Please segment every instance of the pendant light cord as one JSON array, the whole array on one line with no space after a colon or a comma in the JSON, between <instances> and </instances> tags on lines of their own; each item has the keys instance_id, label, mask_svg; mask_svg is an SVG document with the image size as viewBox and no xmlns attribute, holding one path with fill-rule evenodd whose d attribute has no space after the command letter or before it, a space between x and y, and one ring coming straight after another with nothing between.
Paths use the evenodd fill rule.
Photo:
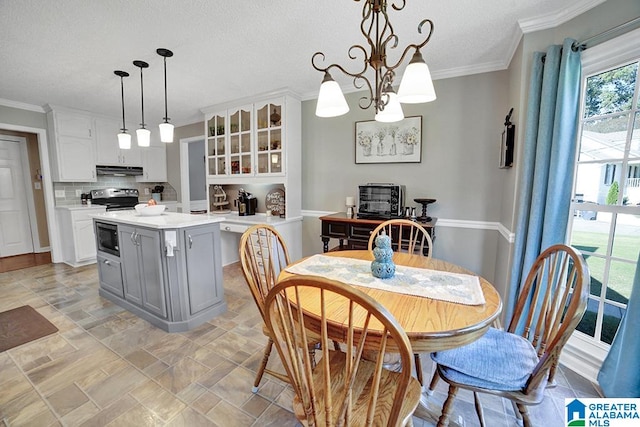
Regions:
<instances>
[{"instance_id":1,"label":"pendant light cord","mask_svg":"<svg viewBox=\"0 0 640 427\"><path fill-rule=\"evenodd\" d=\"M144 98L143 79L143 68L141 67L140 66L141 86L141 105L142 121L141 126L144 130L145 127L144 116Z\"/></svg>"},{"instance_id":2,"label":"pendant light cord","mask_svg":"<svg viewBox=\"0 0 640 427\"><path fill-rule=\"evenodd\" d=\"M167 100L167 80L166 61L166 56L162 59L164 59L164 85L165 105L165 118L164 116L165 123L168 123L169 118L168 120Z\"/></svg>"},{"instance_id":3,"label":"pendant light cord","mask_svg":"<svg viewBox=\"0 0 640 427\"><path fill-rule=\"evenodd\" d=\"M124 93L123 76L120 77L121 81L121 92L122 116L123 124L122 131L126 133L125 116L124 97Z\"/></svg>"}]
</instances>

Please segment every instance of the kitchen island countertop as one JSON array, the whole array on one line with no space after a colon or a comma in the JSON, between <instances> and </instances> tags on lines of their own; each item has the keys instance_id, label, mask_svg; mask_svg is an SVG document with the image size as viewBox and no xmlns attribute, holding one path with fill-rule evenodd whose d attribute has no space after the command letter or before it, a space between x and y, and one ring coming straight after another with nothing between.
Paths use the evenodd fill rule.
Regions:
<instances>
[{"instance_id":1,"label":"kitchen island countertop","mask_svg":"<svg viewBox=\"0 0 640 427\"><path fill-rule=\"evenodd\" d=\"M154 216L143 216L132 210L126 211L116 211L90 215L94 219L114 222L159 229L172 229L223 222L226 217L218 215L197 215L181 213L165 212L160 215Z\"/></svg>"}]
</instances>

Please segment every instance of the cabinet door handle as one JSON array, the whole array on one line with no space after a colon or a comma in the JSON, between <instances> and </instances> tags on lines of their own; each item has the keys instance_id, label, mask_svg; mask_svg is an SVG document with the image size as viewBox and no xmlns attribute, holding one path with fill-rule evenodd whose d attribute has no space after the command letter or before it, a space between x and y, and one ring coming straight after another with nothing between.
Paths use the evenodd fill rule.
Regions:
<instances>
[{"instance_id":1,"label":"cabinet door handle","mask_svg":"<svg viewBox=\"0 0 640 427\"><path fill-rule=\"evenodd\" d=\"M110 261L109 260L105 260L102 262L106 265L111 265Z\"/></svg>"},{"instance_id":2,"label":"cabinet door handle","mask_svg":"<svg viewBox=\"0 0 640 427\"><path fill-rule=\"evenodd\" d=\"M131 233L130 239L132 243L133 244L137 246L136 237L136 233L135 231Z\"/></svg>"},{"instance_id":3,"label":"cabinet door handle","mask_svg":"<svg viewBox=\"0 0 640 427\"><path fill-rule=\"evenodd\" d=\"M189 249L191 249L193 244L193 241L191 235L188 235Z\"/></svg>"}]
</instances>

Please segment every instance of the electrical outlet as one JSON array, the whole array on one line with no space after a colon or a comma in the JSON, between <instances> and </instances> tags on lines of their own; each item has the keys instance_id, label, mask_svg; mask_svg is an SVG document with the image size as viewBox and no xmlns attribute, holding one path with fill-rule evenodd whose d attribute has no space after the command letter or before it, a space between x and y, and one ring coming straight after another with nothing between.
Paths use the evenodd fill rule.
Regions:
<instances>
[{"instance_id":1,"label":"electrical outlet","mask_svg":"<svg viewBox=\"0 0 640 427\"><path fill-rule=\"evenodd\" d=\"M147 188L144 189L144 194L147 195L149 195L149 189Z\"/></svg>"},{"instance_id":2,"label":"electrical outlet","mask_svg":"<svg viewBox=\"0 0 640 427\"><path fill-rule=\"evenodd\" d=\"M34 182L34 186L35 190L41 190L41 183L39 182Z\"/></svg>"},{"instance_id":3,"label":"electrical outlet","mask_svg":"<svg viewBox=\"0 0 640 427\"><path fill-rule=\"evenodd\" d=\"M55 197L58 198L64 198L65 196L65 191L63 190L55 190Z\"/></svg>"},{"instance_id":4,"label":"electrical outlet","mask_svg":"<svg viewBox=\"0 0 640 427\"><path fill-rule=\"evenodd\" d=\"M76 189L75 192L75 196L77 197L81 197L82 193L82 190L80 189Z\"/></svg>"}]
</instances>

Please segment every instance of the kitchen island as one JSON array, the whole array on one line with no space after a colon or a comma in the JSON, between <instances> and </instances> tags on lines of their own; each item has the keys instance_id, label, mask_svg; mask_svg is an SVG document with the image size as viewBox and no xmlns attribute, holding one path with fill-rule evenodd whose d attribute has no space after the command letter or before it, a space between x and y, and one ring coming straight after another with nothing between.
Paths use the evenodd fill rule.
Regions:
<instances>
[{"instance_id":1,"label":"kitchen island","mask_svg":"<svg viewBox=\"0 0 640 427\"><path fill-rule=\"evenodd\" d=\"M226 218L215 215L196 215L168 212L155 216L142 216L134 211L116 211L92 215L96 235L97 261L100 283L99 294L109 300L168 332L179 332L192 329L225 312L227 307L224 299L220 241L220 224Z\"/></svg>"}]
</instances>

